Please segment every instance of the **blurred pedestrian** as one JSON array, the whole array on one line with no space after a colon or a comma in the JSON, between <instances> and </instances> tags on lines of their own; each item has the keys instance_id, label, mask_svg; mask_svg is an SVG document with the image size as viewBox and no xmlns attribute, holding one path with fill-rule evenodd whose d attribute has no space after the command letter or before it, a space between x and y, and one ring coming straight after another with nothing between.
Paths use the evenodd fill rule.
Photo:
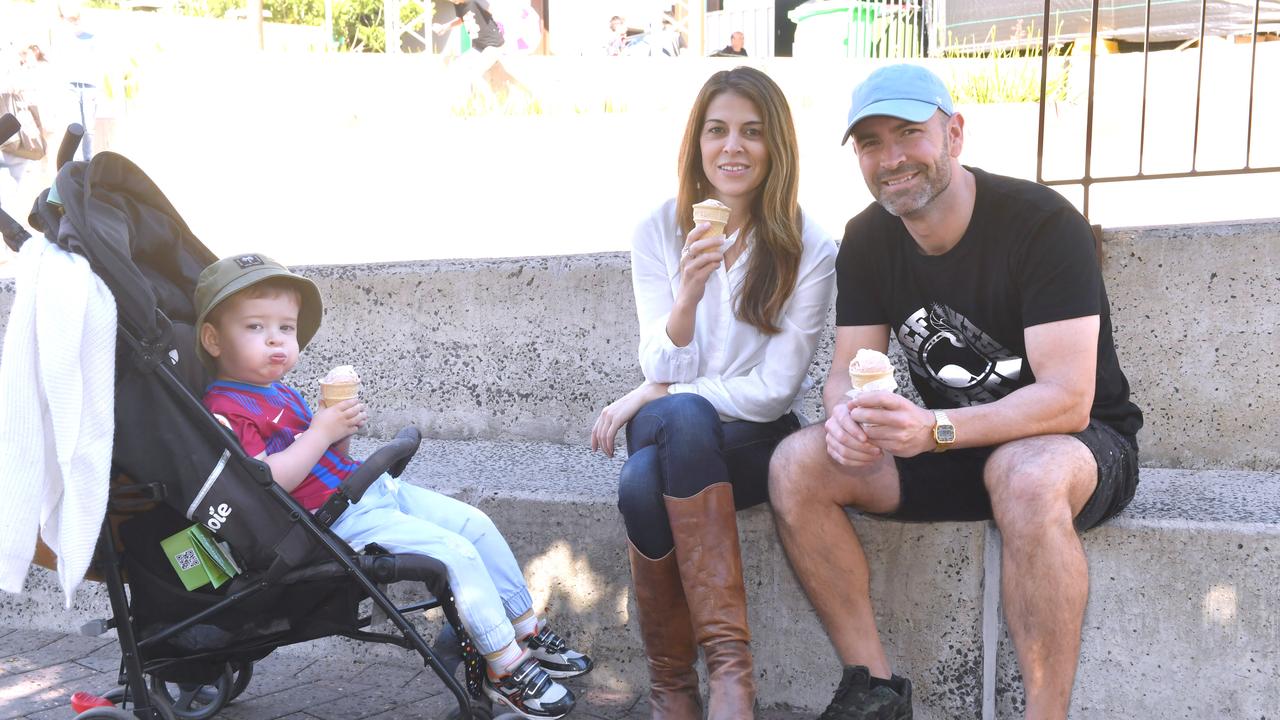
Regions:
<instances>
[{"instance_id":1,"label":"blurred pedestrian","mask_svg":"<svg viewBox=\"0 0 1280 720\"><path fill-rule=\"evenodd\" d=\"M101 98L101 86L104 75L100 49L101 38L83 21L81 0L62 0L58 3L59 23L52 36L51 57L66 81L74 104L73 115L86 130L81 145L82 160L89 160L92 154L94 141L100 138L98 117Z\"/></svg>"},{"instance_id":2,"label":"blurred pedestrian","mask_svg":"<svg viewBox=\"0 0 1280 720\"><path fill-rule=\"evenodd\" d=\"M735 31L731 35L729 44L715 53L714 56L718 57L737 56L746 57L748 53L745 49L745 37L743 32L739 31Z\"/></svg>"},{"instance_id":3,"label":"blurred pedestrian","mask_svg":"<svg viewBox=\"0 0 1280 720\"><path fill-rule=\"evenodd\" d=\"M615 15L610 18L609 25L609 31L605 45L605 54L608 56L621 56L626 48L627 42L627 24L623 17Z\"/></svg>"},{"instance_id":4,"label":"blurred pedestrian","mask_svg":"<svg viewBox=\"0 0 1280 720\"><path fill-rule=\"evenodd\" d=\"M0 147L0 207L7 207L13 215L26 199L21 192L24 176L46 156L47 142L38 101L39 93L37 64L43 55L35 44L19 47L12 46L0 48L0 113L12 113L21 124L20 130Z\"/></svg>"}]
</instances>

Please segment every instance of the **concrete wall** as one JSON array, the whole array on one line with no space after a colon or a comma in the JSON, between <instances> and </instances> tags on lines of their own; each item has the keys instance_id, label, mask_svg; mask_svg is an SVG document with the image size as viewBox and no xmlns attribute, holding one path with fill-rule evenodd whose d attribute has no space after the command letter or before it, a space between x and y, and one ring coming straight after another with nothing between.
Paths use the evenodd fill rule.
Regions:
<instances>
[{"instance_id":1,"label":"concrete wall","mask_svg":"<svg viewBox=\"0 0 1280 720\"><path fill-rule=\"evenodd\" d=\"M1275 372L1280 222L1110 231L1104 261L1122 364L1149 419L1141 437L1145 470L1136 500L1120 518L1085 536L1093 589L1085 626L1072 718L1157 717L1271 717L1280 696L1280 563L1280 457L1265 421L1276 414L1277 397L1268 384ZM489 511L516 547L538 604L601 661L590 683L637 692L645 685L620 526L613 506L619 462L586 452L587 430L599 408L637 383L635 322L625 254L301 268L326 292L325 325L291 379L306 391L331 364L353 362L361 368L374 417L358 454L410 421L435 438L408 471L409 480L461 497ZM887 649L897 670L915 681L919 719L1015 718L1023 705L1017 665L998 611L999 535L987 524L910 525L853 518L872 562L873 596ZM837 660L778 547L767 509L755 508L739 516L761 690L772 702L819 710L835 688ZM34 570L27 595L0 597L0 622L71 630L103 609L101 587L81 590L74 611L62 612L59 592L47 571ZM393 651L330 641L301 647L297 652L367 654ZM829 335L810 374L821 383L830 351ZM12 304L13 283L0 281L0 318ZM809 394L809 414L816 419L816 393Z\"/></svg>"},{"instance_id":2,"label":"concrete wall","mask_svg":"<svg viewBox=\"0 0 1280 720\"><path fill-rule=\"evenodd\" d=\"M622 252L579 256L303 268L321 285L327 299L326 322L293 378L305 389L332 364L355 361L362 369L377 436L410 421L441 438L520 439L585 443L597 410L641 381L635 358L637 334L627 257ZM1144 465L1164 467L1266 469L1280 468L1280 451L1267 420L1280 412L1280 402L1271 385L1277 369L1280 281L1280 222L1118 230L1106 234L1104 265L1121 362L1148 421L1140 436ZM825 339L809 375L820 385L829 366L830 336ZM819 417L816 389L809 397L808 416Z\"/></svg>"}]
</instances>

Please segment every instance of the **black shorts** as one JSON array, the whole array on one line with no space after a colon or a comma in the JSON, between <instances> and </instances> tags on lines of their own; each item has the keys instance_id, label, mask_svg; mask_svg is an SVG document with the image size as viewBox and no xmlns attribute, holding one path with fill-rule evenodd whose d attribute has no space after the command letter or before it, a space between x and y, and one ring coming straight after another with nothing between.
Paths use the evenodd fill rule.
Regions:
<instances>
[{"instance_id":1,"label":"black shorts","mask_svg":"<svg viewBox=\"0 0 1280 720\"><path fill-rule=\"evenodd\" d=\"M894 512L876 516L908 522L976 521L993 519L990 499L983 480L985 464L996 447L963 448L943 453L926 453L910 458L895 458L900 481L901 504ZM1080 440L1093 454L1098 467L1098 483L1094 492L1074 521L1078 530L1090 529L1119 513L1133 498L1138 482L1138 448L1135 438L1121 434L1108 425L1092 419L1086 429L1071 436Z\"/></svg>"}]
</instances>

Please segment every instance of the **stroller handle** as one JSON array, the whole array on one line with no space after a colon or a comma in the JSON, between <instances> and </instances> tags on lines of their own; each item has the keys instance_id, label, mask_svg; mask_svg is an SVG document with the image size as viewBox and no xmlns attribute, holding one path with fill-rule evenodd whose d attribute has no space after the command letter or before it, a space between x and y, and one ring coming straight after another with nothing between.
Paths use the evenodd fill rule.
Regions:
<instances>
[{"instance_id":1,"label":"stroller handle","mask_svg":"<svg viewBox=\"0 0 1280 720\"><path fill-rule=\"evenodd\" d=\"M80 123L71 123L67 127L62 138L56 157L56 161L55 168L60 170L66 163L71 161L85 134L85 129Z\"/></svg>"},{"instance_id":2,"label":"stroller handle","mask_svg":"<svg viewBox=\"0 0 1280 720\"><path fill-rule=\"evenodd\" d=\"M18 252L22 244L31 237L30 233L20 224L0 208L0 237L2 237L5 245L15 252Z\"/></svg>"},{"instance_id":3,"label":"stroller handle","mask_svg":"<svg viewBox=\"0 0 1280 720\"><path fill-rule=\"evenodd\" d=\"M420 446L421 436L416 427L408 426L401 430L393 440L380 448L371 455L338 487L337 491L314 516L323 526L331 526L345 510L349 504L358 502L373 482L384 473L398 478Z\"/></svg>"}]
</instances>

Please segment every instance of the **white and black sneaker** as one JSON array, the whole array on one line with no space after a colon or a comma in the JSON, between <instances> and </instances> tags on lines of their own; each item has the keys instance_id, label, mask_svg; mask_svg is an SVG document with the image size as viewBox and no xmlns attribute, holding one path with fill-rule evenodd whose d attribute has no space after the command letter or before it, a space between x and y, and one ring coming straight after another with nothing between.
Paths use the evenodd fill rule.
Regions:
<instances>
[{"instance_id":1,"label":"white and black sneaker","mask_svg":"<svg viewBox=\"0 0 1280 720\"><path fill-rule=\"evenodd\" d=\"M495 711L502 705L526 719L559 719L572 710L575 704L575 698L571 691L554 681L532 655L527 655L511 673L495 679L486 671L484 685L484 691L495 704Z\"/></svg>"},{"instance_id":2,"label":"white and black sneaker","mask_svg":"<svg viewBox=\"0 0 1280 720\"><path fill-rule=\"evenodd\" d=\"M587 673L593 668L593 662L588 656L568 648L564 640L544 625L541 630L523 641L534 657L552 678L561 679L578 677Z\"/></svg>"}]
</instances>

